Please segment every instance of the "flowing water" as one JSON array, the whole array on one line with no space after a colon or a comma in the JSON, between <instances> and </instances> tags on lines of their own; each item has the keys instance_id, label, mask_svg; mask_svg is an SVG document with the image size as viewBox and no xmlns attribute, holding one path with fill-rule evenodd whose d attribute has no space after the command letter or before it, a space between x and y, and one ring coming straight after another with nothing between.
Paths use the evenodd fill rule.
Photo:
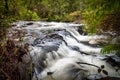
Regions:
<instances>
[{"instance_id":1,"label":"flowing water","mask_svg":"<svg viewBox=\"0 0 120 80\"><path fill-rule=\"evenodd\" d=\"M34 65L34 71L35 69L33 80L79 80L91 79L91 80L95 79L99 79L103 77L109 76L112 77L120 77L120 70L117 68L120 68L119 63L120 65L120 59L118 56L112 55L101 55L100 52L102 48L102 46L98 43L103 42L107 42L105 41L108 37L109 36L99 35L85 35L85 33L81 31L82 24L67 23L57 22L41 22L37 21L35 22L25 21L21 21L19 22L15 22L14 24L15 26L11 29L16 30L22 30L25 34L23 38L23 42L26 43L30 44L29 48L30 54L32 58Z\"/></svg>"}]
</instances>

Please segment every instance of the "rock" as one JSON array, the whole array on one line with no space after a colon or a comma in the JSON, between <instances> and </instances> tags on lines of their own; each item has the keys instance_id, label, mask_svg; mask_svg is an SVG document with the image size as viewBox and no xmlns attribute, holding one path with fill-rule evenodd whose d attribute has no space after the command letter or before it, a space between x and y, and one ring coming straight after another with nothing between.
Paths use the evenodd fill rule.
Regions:
<instances>
[{"instance_id":1,"label":"rock","mask_svg":"<svg viewBox=\"0 0 120 80\"><path fill-rule=\"evenodd\" d=\"M29 23L25 24L27 25L32 25L34 23L31 22Z\"/></svg>"},{"instance_id":2,"label":"rock","mask_svg":"<svg viewBox=\"0 0 120 80\"><path fill-rule=\"evenodd\" d=\"M78 30L79 34L83 35L87 35L87 33L81 29L83 28L81 27L79 27Z\"/></svg>"},{"instance_id":3,"label":"rock","mask_svg":"<svg viewBox=\"0 0 120 80\"><path fill-rule=\"evenodd\" d=\"M91 40L90 39L89 44L98 44L97 40Z\"/></svg>"},{"instance_id":4,"label":"rock","mask_svg":"<svg viewBox=\"0 0 120 80\"><path fill-rule=\"evenodd\" d=\"M119 44L120 42L120 36L113 38L111 42L111 44Z\"/></svg>"},{"instance_id":5,"label":"rock","mask_svg":"<svg viewBox=\"0 0 120 80\"><path fill-rule=\"evenodd\" d=\"M10 25L14 27L18 25L16 24L12 24L13 25Z\"/></svg>"},{"instance_id":6,"label":"rock","mask_svg":"<svg viewBox=\"0 0 120 80\"><path fill-rule=\"evenodd\" d=\"M41 39L42 38L38 38L34 40L34 45L40 44L53 43L53 44L57 43L58 45L62 43L63 39L63 37L57 34L50 34L46 36Z\"/></svg>"}]
</instances>

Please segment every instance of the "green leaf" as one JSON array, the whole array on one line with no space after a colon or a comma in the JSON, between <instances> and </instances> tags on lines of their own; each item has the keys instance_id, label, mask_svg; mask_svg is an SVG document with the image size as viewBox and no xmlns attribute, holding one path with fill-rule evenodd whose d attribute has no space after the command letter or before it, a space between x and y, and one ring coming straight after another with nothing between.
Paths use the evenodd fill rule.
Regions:
<instances>
[{"instance_id":1,"label":"green leaf","mask_svg":"<svg viewBox=\"0 0 120 80\"><path fill-rule=\"evenodd\" d=\"M102 55L103 54L114 52L119 52L120 50L120 44L109 44L105 46L101 51Z\"/></svg>"}]
</instances>

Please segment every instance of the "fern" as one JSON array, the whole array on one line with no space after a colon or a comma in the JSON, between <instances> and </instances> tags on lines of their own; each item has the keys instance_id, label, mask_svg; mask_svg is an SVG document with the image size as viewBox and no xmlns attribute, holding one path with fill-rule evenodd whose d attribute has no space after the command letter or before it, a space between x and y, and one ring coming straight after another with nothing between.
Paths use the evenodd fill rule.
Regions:
<instances>
[{"instance_id":1,"label":"fern","mask_svg":"<svg viewBox=\"0 0 120 80\"><path fill-rule=\"evenodd\" d=\"M108 54L114 52L119 53L120 51L120 44L109 44L105 46L101 51L102 54Z\"/></svg>"}]
</instances>

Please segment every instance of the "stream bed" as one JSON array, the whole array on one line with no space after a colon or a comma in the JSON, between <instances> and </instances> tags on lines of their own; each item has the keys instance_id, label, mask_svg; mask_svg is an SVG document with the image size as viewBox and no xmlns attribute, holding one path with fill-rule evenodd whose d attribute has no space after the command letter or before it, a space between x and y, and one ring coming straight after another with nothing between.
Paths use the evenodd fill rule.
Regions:
<instances>
[{"instance_id":1,"label":"stream bed","mask_svg":"<svg viewBox=\"0 0 120 80\"><path fill-rule=\"evenodd\" d=\"M84 24L67 23L59 22L53 22L27 21L21 21L13 23L12 32L15 33L16 31L20 33L16 35L18 36L22 36L21 38L23 42L23 44L28 43L29 45L29 49L30 55L32 59L34 65L34 69L33 80L94 80L101 79L105 77L116 77L116 79L114 80L120 80L120 69L119 71L120 65L120 57L113 54L102 55L100 52L103 46L99 45L102 43L107 43L107 41L106 41L109 36L101 35L88 35L84 32L82 30L82 25ZM12 37L16 40L19 38L17 38Z\"/></svg>"}]
</instances>

